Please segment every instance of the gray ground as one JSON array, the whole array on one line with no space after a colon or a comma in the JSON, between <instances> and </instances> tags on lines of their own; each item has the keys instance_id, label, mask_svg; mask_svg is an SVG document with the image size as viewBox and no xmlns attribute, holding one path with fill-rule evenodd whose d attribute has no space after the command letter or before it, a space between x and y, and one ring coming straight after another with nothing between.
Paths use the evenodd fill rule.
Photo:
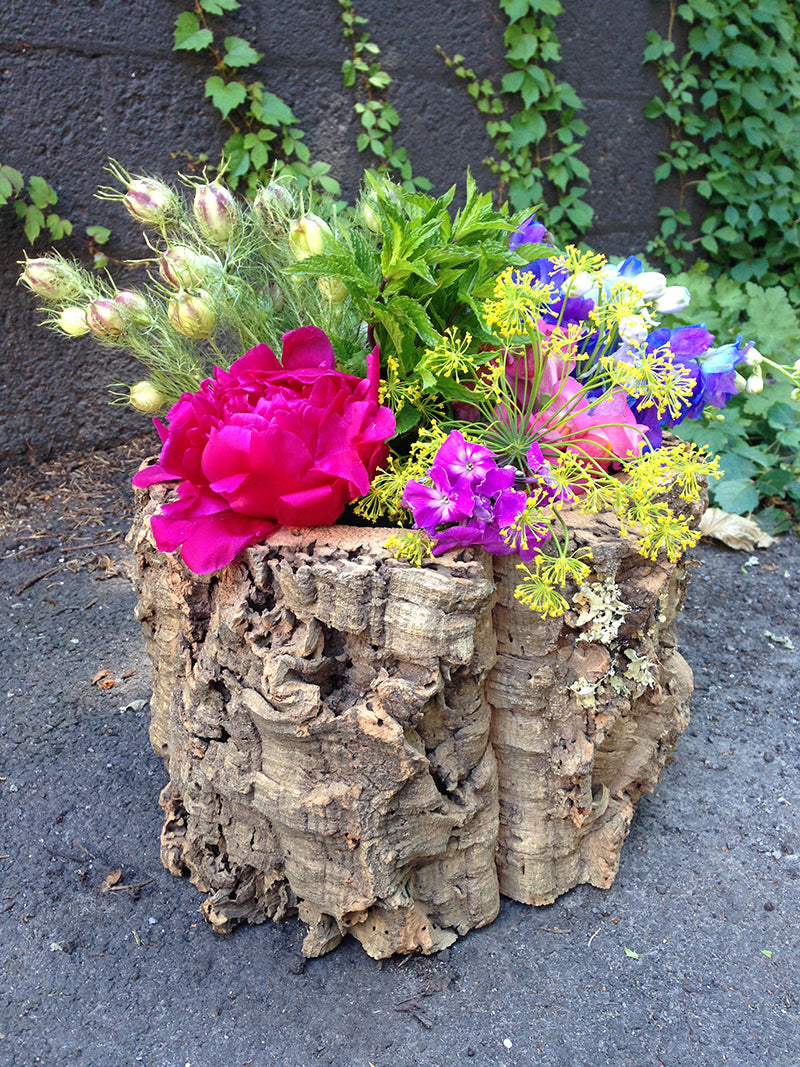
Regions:
<instances>
[{"instance_id":1,"label":"gray ground","mask_svg":"<svg viewBox=\"0 0 800 1067\"><path fill-rule=\"evenodd\" d=\"M579 887L548 908L532 909L506 901L495 924L469 935L441 956L376 963L354 942L303 966L299 923L243 928L228 939L214 935L198 914L199 893L160 867L158 794L166 776L147 739L148 672L115 523L93 514L80 462L67 474L72 496L34 472L12 478L6 537L0 543L0 703L0 1065L182 1067L301 1067L323 1064L339 1067L529 1067L701 1067L720 1064L798 1067L800 1050L800 704L795 647L800 649L800 542L792 535L748 565L748 555L702 544L680 628L681 646L697 675L692 720L656 793L643 799L612 890ZM120 471L99 469L107 508L123 492ZM122 868L115 887L103 889L106 876Z\"/></svg>"}]
</instances>

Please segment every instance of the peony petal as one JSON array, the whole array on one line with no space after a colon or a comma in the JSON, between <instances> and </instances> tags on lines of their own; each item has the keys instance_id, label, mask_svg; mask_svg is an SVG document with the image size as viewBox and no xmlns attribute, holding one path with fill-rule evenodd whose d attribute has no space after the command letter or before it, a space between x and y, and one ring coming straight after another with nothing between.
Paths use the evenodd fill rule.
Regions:
<instances>
[{"instance_id":1,"label":"peony petal","mask_svg":"<svg viewBox=\"0 0 800 1067\"><path fill-rule=\"evenodd\" d=\"M277 517L280 524L305 527L333 524L341 515L347 503L347 495L343 482L288 494L277 501Z\"/></svg>"},{"instance_id":2,"label":"peony petal","mask_svg":"<svg viewBox=\"0 0 800 1067\"><path fill-rule=\"evenodd\" d=\"M283 337L282 363L284 370L312 369L335 370L335 357L332 344L323 330L313 325L309 325L287 332Z\"/></svg>"},{"instance_id":3,"label":"peony petal","mask_svg":"<svg viewBox=\"0 0 800 1067\"><path fill-rule=\"evenodd\" d=\"M268 344L259 344L250 350L232 364L228 373L234 379L244 374L268 374L281 370L281 364Z\"/></svg>"}]
</instances>

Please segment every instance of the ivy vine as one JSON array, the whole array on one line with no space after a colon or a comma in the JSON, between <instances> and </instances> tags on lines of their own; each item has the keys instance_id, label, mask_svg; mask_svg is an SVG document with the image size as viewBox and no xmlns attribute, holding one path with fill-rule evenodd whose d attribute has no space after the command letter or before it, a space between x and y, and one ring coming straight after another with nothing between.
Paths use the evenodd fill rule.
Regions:
<instances>
[{"instance_id":1,"label":"ivy vine","mask_svg":"<svg viewBox=\"0 0 800 1067\"><path fill-rule=\"evenodd\" d=\"M371 39L365 28L368 24L367 19L355 13L352 0L337 0L342 10L341 17L345 41L351 45L351 54L342 64L343 87L359 90L360 99L353 106L362 128L357 138L358 152L370 152L377 162L375 169L397 177L402 185L409 189L431 190L432 184L426 177L414 176L407 148L394 145L394 134L400 122L398 113L382 94L392 82L391 76L381 68L379 61L380 49Z\"/></svg>"},{"instance_id":2,"label":"ivy vine","mask_svg":"<svg viewBox=\"0 0 800 1067\"><path fill-rule=\"evenodd\" d=\"M279 174L290 174L302 185L318 185L329 194L340 195L339 183L330 174L330 165L322 161L311 162L309 149L305 142L305 135L291 109L280 97L266 90L262 82L248 79L244 72L264 58L246 40L237 36L225 36L221 43L209 24L209 16L220 16L241 8L240 0L194 0L193 9L180 13L175 24L173 51L207 52L213 60L213 73L205 80L205 93L232 131L223 150L227 162L226 180L235 189L243 180L246 193L253 193L260 184Z\"/></svg>"},{"instance_id":3,"label":"ivy vine","mask_svg":"<svg viewBox=\"0 0 800 1067\"><path fill-rule=\"evenodd\" d=\"M718 270L726 270L740 284L754 279L762 285L785 284L795 304L800 303L800 186L796 180L800 169L800 15L795 0L704 0L670 1L670 20L666 37L650 30L643 61L654 65L663 90L646 108L647 117L667 121L667 144L654 175L656 182L678 176L678 204L661 208L661 233L648 249L660 256L671 270L681 269L688 255L702 249ZM697 237L692 237L688 194L692 188L708 206ZM681 53L676 43L678 23L687 28L687 49Z\"/></svg>"},{"instance_id":4,"label":"ivy vine","mask_svg":"<svg viewBox=\"0 0 800 1067\"><path fill-rule=\"evenodd\" d=\"M486 129L495 146L494 155L483 161L498 178L498 195L501 200L507 196L514 208L521 210L545 202L540 215L557 238L570 239L590 227L594 212L585 199L589 182L589 169L579 156L588 127L576 113L585 107L570 84L558 80L550 67L561 59L555 19L564 11L559 0L497 0L509 20L504 36L508 67L498 91L489 78L480 78L460 54L450 57L438 49L446 64L466 83L467 90L486 119Z\"/></svg>"}]
</instances>

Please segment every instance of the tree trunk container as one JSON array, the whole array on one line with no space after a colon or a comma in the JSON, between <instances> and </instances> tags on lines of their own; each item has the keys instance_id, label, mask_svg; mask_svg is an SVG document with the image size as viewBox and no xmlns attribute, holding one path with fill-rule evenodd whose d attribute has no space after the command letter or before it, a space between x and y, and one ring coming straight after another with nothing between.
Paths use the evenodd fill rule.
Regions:
<instances>
[{"instance_id":1,"label":"tree trunk container","mask_svg":"<svg viewBox=\"0 0 800 1067\"><path fill-rule=\"evenodd\" d=\"M674 619L685 595L686 565L644 560L612 516L565 513L574 543L592 548L592 575L570 595L575 608L561 619L543 619L514 599L518 560L468 548L418 568L395 559L383 546L392 530L341 526L283 530L213 576L195 576L177 558L156 551L148 520L172 489L160 484L139 492L131 543L138 612L153 665L150 741L170 773L160 801L166 815L161 841L162 863L207 895L201 910L216 930L298 914L308 928L302 951L321 956L350 932L376 959L407 952L434 953L497 916L500 894L528 904L546 905L579 883L610 887L640 794L652 791L678 737L688 724L692 672L675 647Z\"/></svg>"}]
</instances>

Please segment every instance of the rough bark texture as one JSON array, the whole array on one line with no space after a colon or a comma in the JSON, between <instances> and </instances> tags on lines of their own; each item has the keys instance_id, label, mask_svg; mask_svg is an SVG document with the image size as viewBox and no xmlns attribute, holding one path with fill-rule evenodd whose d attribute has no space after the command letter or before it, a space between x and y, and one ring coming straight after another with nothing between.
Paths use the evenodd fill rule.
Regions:
<instances>
[{"instance_id":1,"label":"rough bark texture","mask_svg":"<svg viewBox=\"0 0 800 1067\"><path fill-rule=\"evenodd\" d=\"M570 517L574 538L594 549L593 574L573 599L577 609L563 619L544 621L514 600L515 560L468 550L419 569L394 560L383 547L387 531L341 527L282 532L216 575L200 578L154 548L148 522L169 488L157 485L143 495L131 535L140 619L153 665L151 742L166 763L171 778L160 799L167 816L161 840L163 864L208 894L202 912L218 931L297 913L308 926L303 952L320 956L351 932L372 956L441 950L465 932L496 918L500 892L523 902L543 905L582 881L607 888L614 877L637 798L654 787L672 746L688 722L691 671L675 649L673 620L683 598L685 567L645 562L609 519Z\"/></svg>"}]
</instances>

